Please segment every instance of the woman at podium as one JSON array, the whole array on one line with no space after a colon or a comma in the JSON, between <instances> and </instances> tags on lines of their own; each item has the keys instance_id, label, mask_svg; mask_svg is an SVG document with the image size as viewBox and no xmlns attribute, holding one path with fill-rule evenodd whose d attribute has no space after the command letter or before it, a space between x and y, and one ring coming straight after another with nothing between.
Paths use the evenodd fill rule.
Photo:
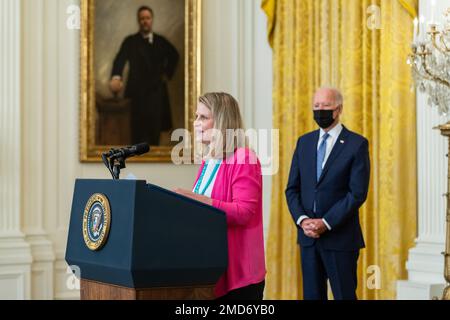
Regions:
<instances>
[{"instance_id":1,"label":"woman at podium","mask_svg":"<svg viewBox=\"0 0 450 320\"><path fill-rule=\"evenodd\" d=\"M266 270L265 266L262 203L262 176L260 163L255 153L249 148L241 115L237 101L231 95L224 93L209 93L199 98L194 127L197 141L206 146L202 163L197 176L193 191L177 190L180 194L215 207L226 213L228 242L228 269L218 282L215 289L216 297L223 300L262 300L264 291Z\"/></svg>"}]
</instances>

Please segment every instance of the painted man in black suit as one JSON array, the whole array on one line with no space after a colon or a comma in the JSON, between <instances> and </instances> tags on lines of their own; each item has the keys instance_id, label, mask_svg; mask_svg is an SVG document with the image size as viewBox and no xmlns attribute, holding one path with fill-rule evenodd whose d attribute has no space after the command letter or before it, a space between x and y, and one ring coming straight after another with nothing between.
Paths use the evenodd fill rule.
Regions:
<instances>
[{"instance_id":1,"label":"painted man in black suit","mask_svg":"<svg viewBox=\"0 0 450 320\"><path fill-rule=\"evenodd\" d=\"M153 32L153 10L146 6L139 8L137 15L139 26L139 33L126 37L115 59L112 71L112 78L110 84L111 91L116 94L123 89L123 81L122 77L124 68L128 61L130 69L124 97L131 99L132 110L131 115L131 127L132 143L146 142L155 146L159 145L161 132L172 129L171 111L167 86L167 81L173 77L179 60L179 55L175 47L165 38Z\"/></svg>"}]
</instances>

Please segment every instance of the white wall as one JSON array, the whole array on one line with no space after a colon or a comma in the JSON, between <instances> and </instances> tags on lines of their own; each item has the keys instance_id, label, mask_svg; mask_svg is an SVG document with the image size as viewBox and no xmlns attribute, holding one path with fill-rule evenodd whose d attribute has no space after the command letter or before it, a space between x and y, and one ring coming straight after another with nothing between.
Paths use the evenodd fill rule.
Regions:
<instances>
[{"instance_id":1,"label":"white wall","mask_svg":"<svg viewBox=\"0 0 450 320\"><path fill-rule=\"evenodd\" d=\"M446 199L443 195L447 192L447 160L448 140L441 136L439 130L432 130L437 126L448 121L446 117L439 116L435 108L431 109L427 104L427 96L418 91L416 108L417 116L417 145L418 187L418 226L416 244L410 251L406 267L408 271L408 280L398 282L398 299L430 299L434 297L441 297L443 287L445 282L443 274L444 266L444 259L443 255L445 240L445 229ZM419 4L419 16L424 16L427 22L432 18L432 8L429 0L421 0ZM450 0L438 0L435 17L441 25L444 21L442 13L450 6Z\"/></svg>"},{"instance_id":2,"label":"white wall","mask_svg":"<svg viewBox=\"0 0 450 320\"><path fill-rule=\"evenodd\" d=\"M17 262L23 272L19 277L12 275L10 266L2 262L9 244L8 231L0 228L0 298L26 298L55 299L76 298L79 292L67 289L66 265L64 259L68 222L75 178L110 178L102 164L82 164L78 160L79 104L79 31L66 29L67 6L80 3L76 0L2 0L2 11L7 15L16 12L16 22L7 20L2 26L7 33L21 35L21 40L2 63L9 66L18 57L22 57L15 68L9 68L10 75L0 78L1 89L14 78L19 79L17 88L11 88L11 99L0 105L2 128L6 121L5 115L10 115L17 124L13 129L10 122L2 133L2 146L8 146L0 156L2 181L0 187L7 204L0 204L2 217L8 209L8 216L16 222L12 225L19 234L25 234L24 239L19 238L15 246L24 248ZM241 102L248 128L272 128L272 63L271 51L267 44L265 17L260 8L260 0L239 1L204 0L203 27L203 91L217 90L231 92ZM169 164L129 164L125 174L131 172L139 178L170 189L176 187L191 188L198 166L179 167ZM266 177L264 193L265 203L265 230L269 220L270 198L270 177ZM10 179L5 183L3 179L5 172ZM1 40L2 47L12 43ZM34 260L30 265L30 253Z\"/></svg>"},{"instance_id":3,"label":"white wall","mask_svg":"<svg viewBox=\"0 0 450 320\"><path fill-rule=\"evenodd\" d=\"M31 258L30 247L21 231L21 171L22 167L21 162L21 114L20 110L21 96L20 92L21 80L20 73L21 69L20 52L20 3L13 0L5 0L0 2L0 68L1 72L0 79L1 83L0 88L0 220L0 299L11 298L30 298Z\"/></svg>"},{"instance_id":4,"label":"white wall","mask_svg":"<svg viewBox=\"0 0 450 320\"><path fill-rule=\"evenodd\" d=\"M236 97L240 103L247 128L262 129L271 129L273 125L272 119L272 52L267 39L267 19L261 8L261 0L204 0L204 8L203 23L204 27L203 36L204 45L203 52L204 63L203 76L204 81L203 92L218 91L227 91ZM263 181L264 189L264 214L265 236L267 237L270 212L272 176L265 176Z\"/></svg>"}]
</instances>

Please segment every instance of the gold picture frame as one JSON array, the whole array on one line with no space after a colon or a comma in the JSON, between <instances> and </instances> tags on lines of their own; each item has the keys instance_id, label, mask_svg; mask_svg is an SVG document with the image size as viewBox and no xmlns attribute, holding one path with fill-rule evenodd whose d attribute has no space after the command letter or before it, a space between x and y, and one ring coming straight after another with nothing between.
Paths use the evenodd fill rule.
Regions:
<instances>
[{"instance_id":1,"label":"gold picture frame","mask_svg":"<svg viewBox=\"0 0 450 320\"><path fill-rule=\"evenodd\" d=\"M125 147L123 146L114 146L96 145L95 136L95 105L96 101L94 65L94 57L95 0L81 0L81 33L80 56L81 62L80 85L80 146L80 162L102 162L101 155L112 148ZM185 129L193 133L193 121L198 98L201 88L201 16L202 0L185 0L185 41L184 69L185 73L184 88L184 115ZM153 146L148 154L130 159L131 162L139 162L160 163L171 162L171 156L172 146Z\"/></svg>"}]
</instances>

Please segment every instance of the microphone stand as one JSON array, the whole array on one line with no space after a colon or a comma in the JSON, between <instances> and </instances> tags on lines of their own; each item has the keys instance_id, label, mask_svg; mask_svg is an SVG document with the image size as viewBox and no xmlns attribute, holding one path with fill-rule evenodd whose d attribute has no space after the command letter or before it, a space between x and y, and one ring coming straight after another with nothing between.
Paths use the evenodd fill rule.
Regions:
<instances>
[{"instance_id":1,"label":"microphone stand","mask_svg":"<svg viewBox=\"0 0 450 320\"><path fill-rule=\"evenodd\" d=\"M107 167L111 174L113 179L115 180L119 180L120 179L120 175L121 169L126 169L125 160L123 156L114 156L108 157L108 154L104 153L103 155L102 153L102 159L106 167ZM113 149L112 149L111 151L117 151Z\"/></svg>"},{"instance_id":2,"label":"microphone stand","mask_svg":"<svg viewBox=\"0 0 450 320\"><path fill-rule=\"evenodd\" d=\"M141 143L134 146L120 149L112 149L108 152L102 154L102 158L103 162L108 169L112 176L114 180L120 180L120 175L121 169L126 169L125 161L126 159L134 156L141 155L146 153L150 151L150 146L146 143Z\"/></svg>"}]
</instances>

